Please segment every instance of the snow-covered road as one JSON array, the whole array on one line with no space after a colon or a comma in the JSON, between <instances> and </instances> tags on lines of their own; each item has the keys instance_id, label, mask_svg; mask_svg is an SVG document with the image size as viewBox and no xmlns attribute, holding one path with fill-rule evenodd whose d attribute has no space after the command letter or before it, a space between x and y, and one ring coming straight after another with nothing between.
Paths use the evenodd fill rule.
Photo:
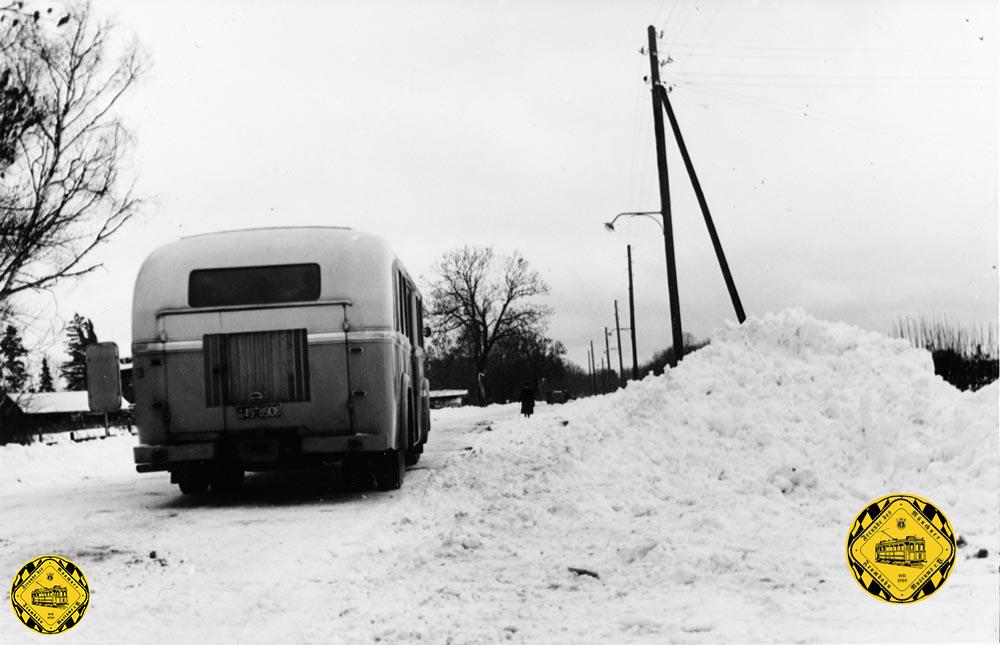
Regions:
<instances>
[{"instance_id":1,"label":"snow-covered road","mask_svg":"<svg viewBox=\"0 0 1000 645\"><path fill-rule=\"evenodd\" d=\"M133 438L119 437L89 443L7 448L36 458L27 481L8 481L0 492L0 571L13 573L28 559L48 552L67 556L84 570L92 589L92 603L81 625L58 638L70 642L93 643L160 642L368 642L380 634L405 636L406 617L416 617L430 587L402 602L395 588L407 574L406 588L414 592L424 586L400 558L422 537L408 533L406 513L425 496L429 472L443 468L453 454L465 451L487 424L516 416L514 406L494 406L485 412L464 410L436 412L432 438L419 464L409 469L404 486L400 491L357 493L343 490L335 469L249 474L242 493L233 499L183 497L164 474L136 475L129 462ZM0 618L0 643L32 642L36 639L6 609ZM387 626L376 619L388 613L399 616ZM49 452L48 474L39 453Z\"/></svg>"},{"instance_id":2,"label":"snow-covered road","mask_svg":"<svg viewBox=\"0 0 1000 645\"><path fill-rule=\"evenodd\" d=\"M649 377L617 393L555 406L540 405L534 418L522 419L513 405L435 411L428 449L399 492L339 492L333 472L254 474L235 500L183 498L164 474L136 475L131 465L131 436L56 446L0 446L0 578L13 575L24 562L45 552L66 555L84 569L92 589L92 604L82 623L57 639L69 643L358 643L381 642L474 643L507 641L557 643L695 642L996 642L1000 636L1000 475L996 384L976 393L960 393L931 374L929 356L900 342L791 311L718 333L711 343L662 377ZM954 570L940 591L913 605L892 605L873 599L853 580L845 558L845 538L855 515L871 500L894 491L920 494L942 506L961 539ZM39 641L37 637L0 610L0 644Z\"/></svg>"}]
</instances>

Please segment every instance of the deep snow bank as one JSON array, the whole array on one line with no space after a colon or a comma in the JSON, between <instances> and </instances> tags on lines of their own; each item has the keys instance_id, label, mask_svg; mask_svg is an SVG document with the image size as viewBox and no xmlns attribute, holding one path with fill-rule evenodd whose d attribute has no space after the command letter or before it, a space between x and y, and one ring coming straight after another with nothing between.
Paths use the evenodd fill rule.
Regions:
<instances>
[{"instance_id":1,"label":"deep snow bank","mask_svg":"<svg viewBox=\"0 0 1000 645\"><path fill-rule=\"evenodd\" d=\"M431 476L431 498L448 511L430 519L437 527L438 551L431 555L500 563L546 590L575 589L578 594L566 604L579 610L580 634L599 634L607 614L625 616L621 628L701 634L774 640L782 630L754 633L751 619L742 624L734 597L752 604L780 598L785 618L827 612L830 623L851 622L836 609L857 602L854 612L879 604L856 587L845 562L844 546L850 523L864 504L887 493L911 492L937 503L969 544L942 595L966 572L988 564L982 560L962 562L979 547L989 549L989 570L996 574L1000 516L996 383L977 393L961 393L934 375L929 355L902 342L844 324L820 321L799 310L789 310L717 332L707 346L661 377L648 377L615 394L548 409L541 418L495 425L468 451ZM955 635L954 624L927 625L901 616L880 619L885 639L928 637L927 629ZM784 622L785 636L868 640L863 624L850 633ZM995 637L996 578L976 600L989 618L966 638ZM566 573L566 566L581 566L600 572L600 583ZM579 585L598 585L596 605L580 602ZM833 598L818 608L805 599L833 588Z\"/></svg>"},{"instance_id":2,"label":"deep snow bank","mask_svg":"<svg viewBox=\"0 0 1000 645\"><path fill-rule=\"evenodd\" d=\"M78 442L71 441L68 433L46 436L46 443L34 443L29 445L9 444L0 446L0 495L56 484L71 484L97 475L111 473L136 474L131 452L137 441L135 437L121 429L115 428L111 437ZM104 431L96 428L90 432Z\"/></svg>"}]
</instances>

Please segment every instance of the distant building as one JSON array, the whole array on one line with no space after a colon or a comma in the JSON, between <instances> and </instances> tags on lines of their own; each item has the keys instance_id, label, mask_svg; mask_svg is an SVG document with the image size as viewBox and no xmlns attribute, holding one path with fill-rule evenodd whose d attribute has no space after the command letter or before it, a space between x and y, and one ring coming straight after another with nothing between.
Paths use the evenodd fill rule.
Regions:
<instances>
[{"instance_id":1,"label":"distant building","mask_svg":"<svg viewBox=\"0 0 1000 645\"><path fill-rule=\"evenodd\" d=\"M429 395L431 408L436 409L447 407L458 407L467 404L468 398L466 390L432 390Z\"/></svg>"},{"instance_id":2,"label":"distant building","mask_svg":"<svg viewBox=\"0 0 1000 645\"><path fill-rule=\"evenodd\" d=\"M87 391L71 391L69 392L35 393L7 393L0 396L0 444L14 442L27 442L38 435L62 432L103 425L104 421L103 414L90 412ZM109 422L113 425L125 425L130 423L129 403L122 398L122 411L109 415Z\"/></svg>"}]
</instances>

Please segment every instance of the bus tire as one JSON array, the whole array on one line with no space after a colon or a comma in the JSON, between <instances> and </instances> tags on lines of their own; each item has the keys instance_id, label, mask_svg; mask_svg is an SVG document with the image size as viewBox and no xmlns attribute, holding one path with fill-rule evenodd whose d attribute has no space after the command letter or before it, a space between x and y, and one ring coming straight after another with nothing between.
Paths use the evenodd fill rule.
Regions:
<instances>
[{"instance_id":1,"label":"bus tire","mask_svg":"<svg viewBox=\"0 0 1000 645\"><path fill-rule=\"evenodd\" d=\"M341 471L344 488L349 491L361 491L368 490L371 484L372 475L369 460L358 455L345 456L341 464Z\"/></svg>"},{"instance_id":2,"label":"bus tire","mask_svg":"<svg viewBox=\"0 0 1000 645\"><path fill-rule=\"evenodd\" d=\"M376 482L379 490L385 491L399 489L403 482L405 471L405 460L404 451L390 449L377 456L373 461Z\"/></svg>"},{"instance_id":3,"label":"bus tire","mask_svg":"<svg viewBox=\"0 0 1000 645\"><path fill-rule=\"evenodd\" d=\"M210 485L210 478L207 472L199 471L177 472L176 479L181 493L185 495L203 495L207 493Z\"/></svg>"},{"instance_id":4,"label":"bus tire","mask_svg":"<svg viewBox=\"0 0 1000 645\"><path fill-rule=\"evenodd\" d=\"M416 434L416 427L417 421L415 413L412 392L409 392L407 398L407 439L405 443L404 466L413 466L419 461L420 455L418 448L420 445L420 439Z\"/></svg>"},{"instance_id":5,"label":"bus tire","mask_svg":"<svg viewBox=\"0 0 1000 645\"><path fill-rule=\"evenodd\" d=\"M237 493L243 485L244 479L244 472L242 468L236 467L223 467L213 471L211 475L211 488L213 493L220 495L229 495Z\"/></svg>"}]
</instances>

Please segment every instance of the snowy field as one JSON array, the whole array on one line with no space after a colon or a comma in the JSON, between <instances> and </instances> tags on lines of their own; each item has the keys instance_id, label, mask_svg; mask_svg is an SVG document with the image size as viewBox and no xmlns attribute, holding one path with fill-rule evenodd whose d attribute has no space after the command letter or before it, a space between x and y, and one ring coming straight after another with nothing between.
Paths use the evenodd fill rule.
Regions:
<instances>
[{"instance_id":1,"label":"snowy field","mask_svg":"<svg viewBox=\"0 0 1000 645\"><path fill-rule=\"evenodd\" d=\"M163 474L136 475L131 464L131 437L51 446L0 446L0 579L43 552L66 555L80 565L91 583L92 604L81 625L55 639L67 643L221 642L476 643L506 641L577 643L681 642L996 642L1000 637L1000 455L998 444L997 384L977 393L961 393L934 376L929 355L877 334L788 311L716 333L711 343L662 377L650 377L615 394L538 409L527 421L511 405L434 411L429 448L400 491L359 494L340 491L332 471L250 475L243 495L230 501L184 498ZM923 602L904 606L884 604L867 595L852 578L845 560L845 540L852 521L866 502L896 492L914 493L940 505L965 543L946 585ZM0 644L42 641L0 610Z\"/></svg>"}]
</instances>

